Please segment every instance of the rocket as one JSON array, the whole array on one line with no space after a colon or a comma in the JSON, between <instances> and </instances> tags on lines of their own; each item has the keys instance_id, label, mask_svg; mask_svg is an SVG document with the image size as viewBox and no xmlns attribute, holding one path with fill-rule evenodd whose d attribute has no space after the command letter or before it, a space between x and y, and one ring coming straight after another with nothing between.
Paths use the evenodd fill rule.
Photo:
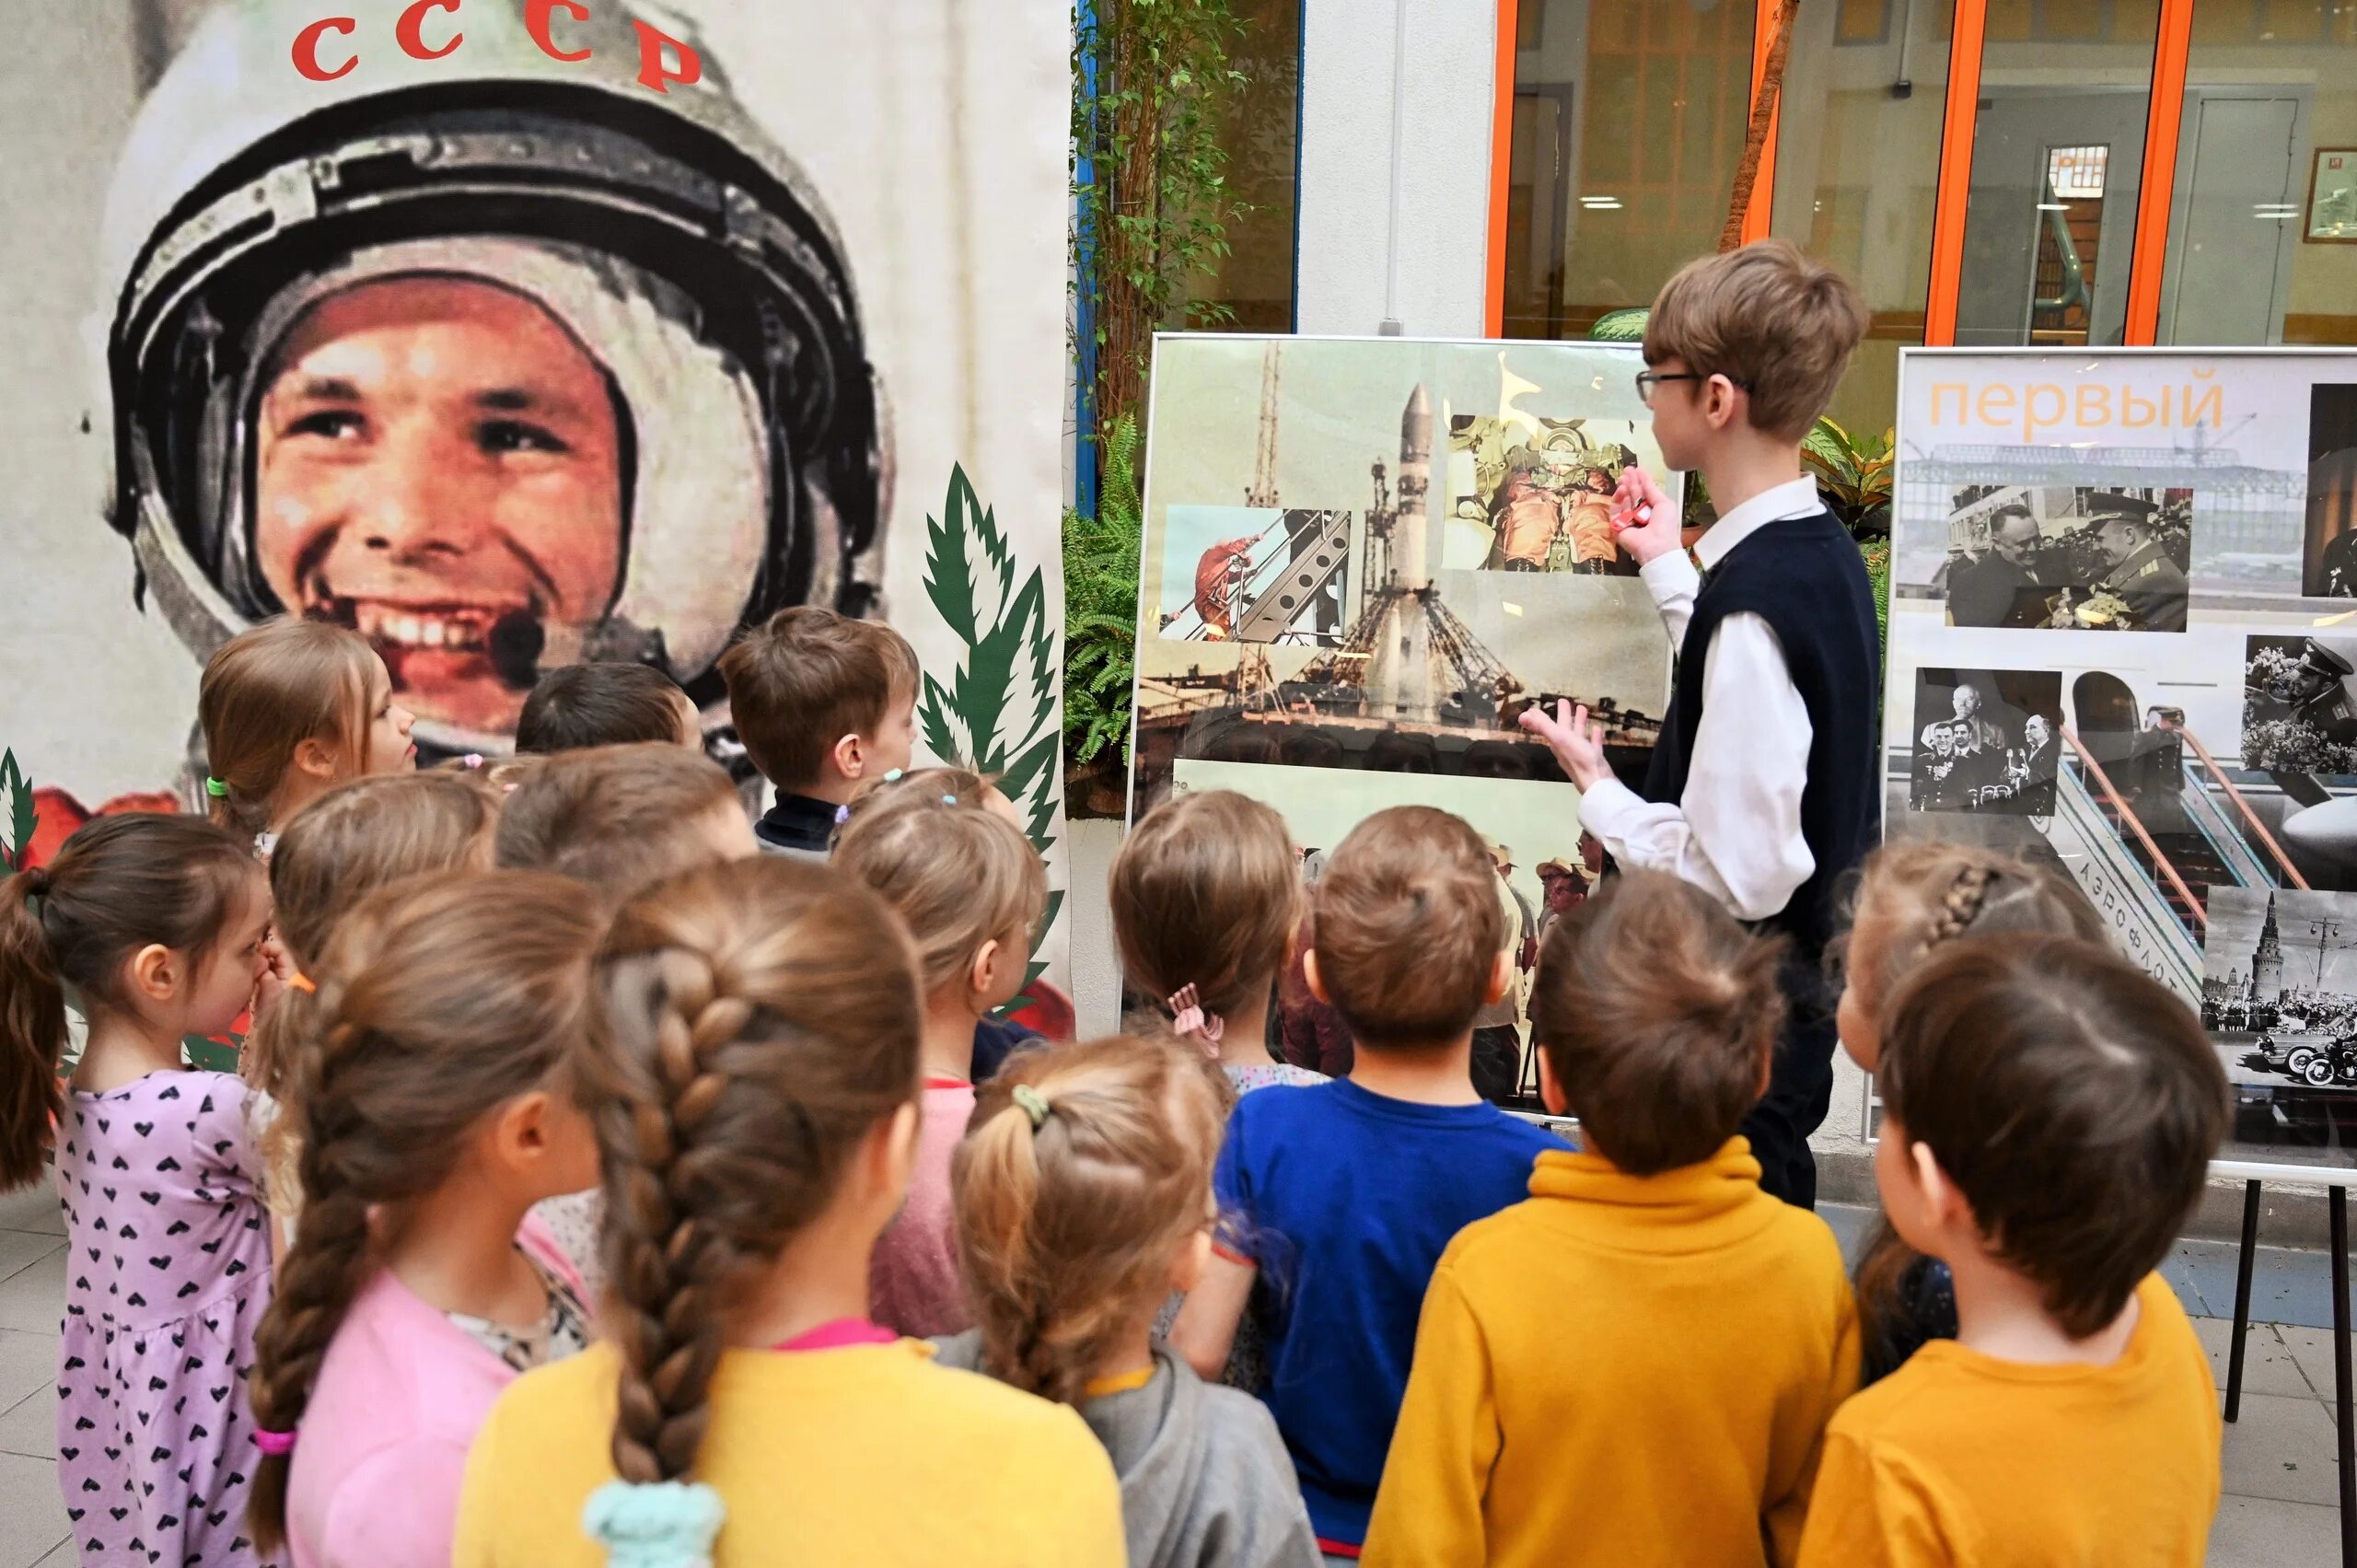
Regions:
<instances>
[{"instance_id":1,"label":"rocket","mask_svg":"<svg viewBox=\"0 0 2357 1568\"><path fill-rule=\"evenodd\" d=\"M1430 723L1436 719L1438 707L1430 634L1431 616L1426 600L1432 588L1436 521L1430 487L1434 416L1426 388L1419 383L1402 412L1400 461L1396 496L1397 515L1387 585L1389 602L1373 648L1368 688L1383 716Z\"/></svg>"}]
</instances>

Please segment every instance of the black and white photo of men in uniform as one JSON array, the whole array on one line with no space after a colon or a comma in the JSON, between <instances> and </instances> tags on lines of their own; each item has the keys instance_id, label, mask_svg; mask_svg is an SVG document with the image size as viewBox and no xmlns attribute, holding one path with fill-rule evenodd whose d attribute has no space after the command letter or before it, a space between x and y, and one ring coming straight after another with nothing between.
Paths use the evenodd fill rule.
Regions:
<instances>
[{"instance_id":1,"label":"black and white photo of men in uniform","mask_svg":"<svg viewBox=\"0 0 2357 1568\"><path fill-rule=\"evenodd\" d=\"M2046 618L2049 589L2037 572L2040 536L2038 521L2028 505L2014 501L1999 507L1991 517L1988 552L1980 558L1954 568L1949 582L1948 607L1951 624L1962 627L2027 629L2040 625Z\"/></svg>"},{"instance_id":2,"label":"black and white photo of men in uniform","mask_svg":"<svg viewBox=\"0 0 2357 1568\"><path fill-rule=\"evenodd\" d=\"M2107 494L2095 498L2101 508L2094 516L2087 530L2109 568L2095 585L2096 595L2110 595L2127 604L2131 617L2130 629L2161 632L2184 632L2187 622L2188 578L2155 529L2155 504L2128 495Z\"/></svg>"},{"instance_id":3,"label":"black and white photo of men in uniform","mask_svg":"<svg viewBox=\"0 0 2357 1568\"><path fill-rule=\"evenodd\" d=\"M2313 637L2253 637L2247 643L2243 744L2245 766L2271 771L2337 774L2350 772L2357 745L2357 707L2345 682L2357 672L2357 665L2341 650Z\"/></svg>"},{"instance_id":4,"label":"black and white photo of men in uniform","mask_svg":"<svg viewBox=\"0 0 2357 1568\"><path fill-rule=\"evenodd\" d=\"M1910 802L1916 811L1998 812L2042 817L2051 814L2060 763L2061 676L2049 671L1963 671L1927 669L1919 672L1916 707L1917 735Z\"/></svg>"}]
</instances>

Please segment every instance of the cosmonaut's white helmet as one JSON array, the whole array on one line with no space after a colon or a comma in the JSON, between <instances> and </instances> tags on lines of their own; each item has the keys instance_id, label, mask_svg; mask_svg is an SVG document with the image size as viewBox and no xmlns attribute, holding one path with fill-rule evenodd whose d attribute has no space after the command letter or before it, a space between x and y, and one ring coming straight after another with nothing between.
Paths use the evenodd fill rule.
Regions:
<instances>
[{"instance_id":1,"label":"cosmonaut's white helmet","mask_svg":"<svg viewBox=\"0 0 2357 1568\"><path fill-rule=\"evenodd\" d=\"M626 534L621 586L604 621L579 647L547 648L530 626L493 651L525 685L544 656L638 658L665 668L709 710L722 700L714 663L737 630L793 603L821 603L854 615L878 612L888 484L880 395L866 358L847 259L830 218L797 168L740 106L719 66L678 17L644 0L592 0L586 21L554 8L558 44L587 60L553 60L525 29L526 0L472 0L434 19L465 38L447 57L419 62L394 44L394 5L363 6L359 30L327 41L327 60L364 50L362 64L333 82L306 79L289 59L295 37L322 13L316 0L224 0L200 26L142 108L120 162L103 223L94 432L110 446L109 520L134 542L140 584L199 660L237 632L283 609L251 558L252 423L262 365L308 304L371 277L422 272L479 275L535 298L601 362L624 425ZM642 84L637 16L698 49L702 80L657 94ZM502 739L419 725L427 753L497 749Z\"/></svg>"}]
</instances>

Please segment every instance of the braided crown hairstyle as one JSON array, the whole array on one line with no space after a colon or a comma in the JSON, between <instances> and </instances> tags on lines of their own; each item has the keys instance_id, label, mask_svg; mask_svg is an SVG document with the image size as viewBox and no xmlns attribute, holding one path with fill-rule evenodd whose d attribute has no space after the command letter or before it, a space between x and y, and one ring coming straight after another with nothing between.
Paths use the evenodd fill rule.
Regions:
<instances>
[{"instance_id":1,"label":"braided crown hairstyle","mask_svg":"<svg viewBox=\"0 0 2357 1568\"><path fill-rule=\"evenodd\" d=\"M1019 1054L981 1089L968 1133L953 1156L951 1176L961 1263L981 1330L984 1367L1000 1381L1055 1401L1077 1405L1087 1377L1122 1328L1164 1297L1175 1251L1211 1223L1211 1174L1222 1135L1225 1082L1203 1054L1168 1039L1114 1038Z\"/></svg>"},{"instance_id":2,"label":"braided crown hairstyle","mask_svg":"<svg viewBox=\"0 0 2357 1568\"><path fill-rule=\"evenodd\" d=\"M604 1170L610 1333L622 1365L611 1458L623 1483L675 1482L691 1472L709 1419L710 1385L726 1341L726 1312L736 1290L771 1265L793 1237L826 1210L857 1146L886 1119L917 1100L921 1011L910 940L881 898L830 867L766 857L693 871L650 889L621 909L598 961L605 1035L589 1092Z\"/></svg>"},{"instance_id":3,"label":"braided crown hairstyle","mask_svg":"<svg viewBox=\"0 0 2357 1568\"><path fill-rule=\"evenodd\" d=\"M487 1109L539 1088L573 1094L590 1026L589 971L599 932L594 911L570 880L539 873L459 871L412 880L378 891L343 920L327 946L314 1015L320 1034L296 1053L304 1214L256 1337L257 1361L249 1384L256 1423L266 1431L293 1432L304 1415L327 1349L372 1266L370 1214L426 1197L448 1181ZM284 1540L288 1457L261 1458L249 1507L249 1530L266 1555Z\"/></svg>"},{"instance_id":4,"label":"braided crown hairstyle","mask_svg":"<svg viewBox=\"0 0 2357 1568\"><path fill-rule=\"evenodd\" d=\"M1881 1028L1888 1005L1916 969L1960 938L2007 933L2047 934L2101 943L2107 938L2100 917L2073 883L2061 874L1986 846L1916 839L1887 844L1867 859L1855 896L1851 930L1837 949L1846 983L1856 992L1864 1015ZM1868 1378L1892 1371L1911 1348L1912 1318L1907 1304L1909 1281L1923 1260L1878 1214L1854 1269Z\"/></svg>"}]
</instances>

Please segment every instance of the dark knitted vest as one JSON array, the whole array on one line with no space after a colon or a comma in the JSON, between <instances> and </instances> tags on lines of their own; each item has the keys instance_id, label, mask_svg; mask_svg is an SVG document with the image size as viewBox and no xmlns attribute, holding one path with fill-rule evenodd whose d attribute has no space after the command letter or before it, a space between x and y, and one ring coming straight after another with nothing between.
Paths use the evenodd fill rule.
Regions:
<instances>
[{"instance_id":1,"label":"dark knitted vest","mask_svg":"<svg viewBox=\"0 0 2357 1568\"><path fill-rule=\"evenodd\" d=\"M1643 793L1652 802L1674 804L1684 795L1704 703L1705 654L1719 621L1728 615L1749 611L1763 618L1778 638L1791 679L1805 704L1813 734L1800 821L1816 869L1779 913L1760 923L1793 936L1800 962L1812 971L1837 923L1840 884L1877 842L1880 825L1878 705L1882 665L1872 587L1853 540L1829 513L1768 523L1736 545L1704 578L1678 659L1672 699Z\"/></svg>"}]
</instances>

